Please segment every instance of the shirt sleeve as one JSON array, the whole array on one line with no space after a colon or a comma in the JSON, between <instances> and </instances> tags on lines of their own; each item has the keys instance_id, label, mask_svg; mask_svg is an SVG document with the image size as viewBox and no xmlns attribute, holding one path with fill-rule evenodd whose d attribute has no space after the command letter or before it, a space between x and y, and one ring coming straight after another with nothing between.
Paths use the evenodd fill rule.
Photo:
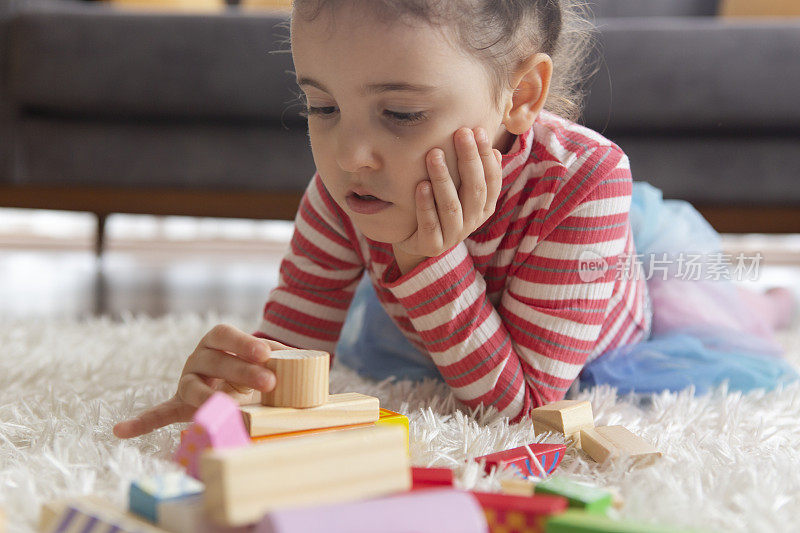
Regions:
<instances>
[{"instance_id":1,"label":"shirt sleeve","mask_svg":"<svg viewBox=\"0 0 800 533\"><path fill-rule=\"evenodd\" d=\"M553 196L548 209L534 210L529 217L507 277L505 290L496 308L487 298L485 282L463 242L437 257L428 259L402 277L396 267L388 269L381 282L404 306L412 323L422 338L434 362L457 398L470 407L481 405L492 406L516 422L531 409L562 398L582 368L599 336L613 286L614 269L610 268L589 281L580 280L579 270L588 250L592 258L612 264L625 247L632 184L626 156L615 146L596 146L580 155Z\"/></svg>"},{"instance_id":2,"label":"shirt sleeve","mask_svg":"<svg viewBox=\"0 0 800 533\"><path fill-rule=\"evenodd\" d=\"M263 311L263 319L255 335L264 338L269 338L297 348L323 350L334 356L334 350L356 288L363 274L364 263L356 245L357 241L344 214L329 194L316 172L302 197L296 218L289 251L281 261L278 286L271 291Z\"/></svg>"}]
</instances>

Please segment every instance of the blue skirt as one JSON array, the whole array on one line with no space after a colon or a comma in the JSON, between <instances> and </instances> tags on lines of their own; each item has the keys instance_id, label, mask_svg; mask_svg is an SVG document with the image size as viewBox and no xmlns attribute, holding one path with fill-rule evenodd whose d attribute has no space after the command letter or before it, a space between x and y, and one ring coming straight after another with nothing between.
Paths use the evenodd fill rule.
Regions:
<instances>
[{"instance_id":1,"label":"blue skirt","mask_svg":"<svg viewBox=\"0 0 800 533\"><path fill-rule=\"evenodd\" d=\"M664 200L660 190L644 182L634 182L630 215L636 250L647 282L649 305L653 314L653 328L647 340L607 351L586 365L579 377L580 388L603 384L616 387L620 393L635 392L644 393L681 390L694 385L698 395L727 381L730 390L770 389L798 378L794 369L780 357L780 347L774 342L749 330L754 330L746 304L738 297L732 280L720 275L720 266L710 262L721 253L720 236L688 202L677 200ZM336 359L363 375L376 379L443 379L431 359L411 344L387 314L378 300L369 276L365 275L358 286L335 350ZM717 272L714 281L680 279L675 268L690 257L701 264L700 273Z\"/></svg>"}]
</instances>

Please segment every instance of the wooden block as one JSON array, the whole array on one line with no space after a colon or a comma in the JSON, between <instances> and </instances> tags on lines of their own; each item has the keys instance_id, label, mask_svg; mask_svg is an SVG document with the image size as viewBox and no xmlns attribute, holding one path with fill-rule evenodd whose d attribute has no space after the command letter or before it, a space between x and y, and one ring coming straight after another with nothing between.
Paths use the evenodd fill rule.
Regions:
<instances>
[{"instance_id":1,"label":"wooden block","mask_svg":"<svg viewBox=\"0 0 800 533\"><path fill-rule=\"evenodd\" d=\"M311 429L266 435L254 437L251 437L251 442L255 443L278 439L290 438L313 434L361 428L374 426L377 422L368 422L370 423L355 424L322 428L315 428Z\"/></svg>"},{"instance_id":2,"label":"wooden block","mask_svg":"<svg viewBox=\"0 0 800 533\"><path fill-rule=\"evenodd\" d=\"M566 448L563 444L531 443L532 444L474 458L478 461L485 461L484 469L488 474L493 467L500 471L510 469L519 477L526 478L530 476L545 477L555 470L563 458ZM532 456L538 461L539 466L532 461Z\"/></svg>"},{"instance_id":3,"label":"wooden block","mask_svg":"<svg viewBox=\"0 0 800 533\"><path fill-rule=\"evenodd\" d=\"M213 448L220 449L250 445L250 439L243 422L240 408L237 402L225 393L217 392L198 409L194 416L194 422L182 436L180 444L173 459L186 468L187 473L195 478L199 478L198 465L199 455L206 449Z\"/></svg>"},{"instance_id":4,"label":"wooden block","mask_svg":"<svg viewBox=\"0 0 800 533\"><path fill-rule=\"evenodd\" d=\"M481 507L471 493L450 489L432 489L365 501L319 507L306 507L299 509L277 510L267 515L257 527L254 533L459 533L486 533L487 523Z\"/></svg>"},{"instance_id":5,"label":"wooden block","mask_svg":"<svg viewBox=\"0 0 800 533\"><path fill-rule=\"evenodd\" d=\"M796 0L722 0L720 4L720 14L725 17L796 17L800 16L800 3Z\"/></svg>"},{"instance_id":6,"label":"wooden block","mask_svg":"<svg viewBox=\"0 0 800 533\"><path fill-rule=\"evenodd\" d=\"M208 519L205 512L202 494L192 497L166 501L159 508L159 519L158 526L172 533L252 533L252 526L230 527L219 526Z\"/></svg>"},{"instance_id":7,"label":"wooden block","mask_svg":"<svg viewBox=\"0 0 800 533\"><path fill-rule=\"evenodd\" d=\"M277 379L275 388L271 391L262 393L261 398L262 405L276 407L283 407L306 408L318 406L326 403L329 395L329 379L330 357L329 353L323 351L307 350L277 350L272 352L265 366L275 373Z\"/></svg>"},{"instance_id":8,"label":"wooden block","mask_svg":"<svg viewBox=\"0 0 800 533\"><path fill-rule=\"evenodd\" d=\"M532 416L535 436L547 432L554 432L563 434L576 445L580 447L580 429L595 427L591 405L590 401L561 400L532 410Z\"/></svg>"},{"instance_id":9,"label":"wooden block","mask_svg":"<svg viewBox=\"0 0 800 533\"><path fill-rule=\"evenodd\" d=\"M112 531L123 533L167 533L163 530L139 518L95 497L90 496L66 500L59 502L52 502L45 507L40 522L40 531L48 533L105 533Z\"/></svg>"},{"instance_id":10,"label":"wooden block","mask_svg":"<svg viewBox=\"0 0 800 533\"><path fill-rule=\"evenodd\" d=\"M545 495L541 496L519 496L495 493L473 492L472 493L478 500L484 511L489 528L490 533L503 533L512 531L516 533L543 533L545 520L551 515L562 512L567 509L567 500L561 497Z\"/></svg>"},{"instance_id":11,"label":"wooden block","mask_svg":"<svg viewBox=\"0 0 800 533\"><path fill-rule=\"evenodd\" d=\"M316 428L298 431L253 437L251 439L252 442L261 442L274 439L289 438L316 433L320 433L368 427L379 425L398 425L404 428L406 435L406 446L408 451L408 445L409 423L408 418L401 414L385 409L379 408L379 418L377 421L358 424L354 424L324 428Z\"/></svg>"},{"instance_id":12,"label":"wooden block","mask_svg":"<svg viewBox=\"0 0 800 533\"><path fill-rule=\"evenodd\" d=\"M500 479L501 490L503 494L522 496L532 496L534 493L536 483L531 480L523 479L516 477L508 478Z\"/></svg>"},{"instance_id":13,"label":"wooden block","mask_svg":"<svg viewBox=\"0 0 800 533\"><path fill-rule=\"evenodd\" d=\"M632 433L622 426L605 426L581 430L582 449L594 460L601 463L610 458L627 455L635 459L637 464L646 464L663 455L649 443L640 437Z\"/></svg>"},{"instance_id":14,"label":"wooden block","mask_svg":"<svg viewBox=\"0 0 800 533\"><path fill-rule=\"evenodd\" d=\"M375 425L398 425L404 428L406 439L406 447L410 455L409 444L409 421L407 417L401 414L384 408L380 408L379 413L379 418Z\"/></svg>"},{"instance_id":15,"label":"wooden block","mask_svg":"<svg viewBox=\"0 0 800 533\"><path fill-rule=\"evenodd\" d=\"M564 477L558 476L554 476L536 485L535 490L535 494L548 494L561 496L566 498L571 508L577 508L587 512L605 514L614 501L611 492L589 485L576 482Z\"/></svg>"},{"instance_id":16,"label":"wooden block","mask_svg":"<svg viewBox=\"0 0 800 533\"><path fill-rule=\"evenodd\" d=\"M454 482L454 474L452 470L447 468L412 467L412 490L417 490L435 488L452 487Z\"/></svg>"},{"instance_id":17,"label":"wooden block","mask_svg":"<svg viewBox=\"0 0 800 533\"><path fill-rule=\"evenodd\" d=\"M203 493L204 485L184 472L171 472L165 474L146 477L133 481L130 486L129 495L129 511L153 523L159 523L159 508L166 501L182 499Z\"/></svg>"},{"instance_id":18,"label":"wooden block","mask_svg":"<svg viewBox=\"0 0 800 533\"><path fill-rule=\"evenodd\" d=\"M201 476L206 486L205 501L206 513L220 525L237 526L258 521L264 514L273 510L313 504L322 505L380 496L409 489L411 485L409 459L406 452L404 431L398 426L375 426L366 428L263 442L245 448L206 451L201 459Z\"/></svg>"},{"instance_id":19,"label":"wooden block","mask_svg":"<svg viewBox=\"0 0 800 533\"><path fill-rule=\"evenodd\" d=\"M379 399L356 393L343 393L329 396L327 403L317 407L304 409L285 407L272 407L257 405L244 405L241 409L247 431L252 437L312 429L371 422L379 420Z\"/></svg>"},{"instance_id":20,"label":"wooden block","mask_svg":"<svg viewBox=\"0 0 800 533\"><path fill-rule=\"evenodd\" d=\"M550 517L546 524L546 533L651 533L677 533L684 530L665 526L626 521L614 520L602 514L590 513L578 510L568 510L567 512Z\"/></svg>"}]
</instances>

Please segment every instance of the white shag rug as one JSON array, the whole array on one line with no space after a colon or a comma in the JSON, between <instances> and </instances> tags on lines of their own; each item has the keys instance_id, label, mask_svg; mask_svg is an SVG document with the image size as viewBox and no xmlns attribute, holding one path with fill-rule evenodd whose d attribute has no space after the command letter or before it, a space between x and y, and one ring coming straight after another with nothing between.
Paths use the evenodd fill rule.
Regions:
<instances>
[{"instance_id":1,"label":"white shag rug","mask_svg":"<svg viewBox=\"0 0 800 533\"><path fill-rule=\"evenodd\" d=\"M116 439L110 431L114 423L172 395L186 357L212 325L225 321L249 332L256 326L243 318L177 314L158 319L131 316L116 322L108 319L28 321L7 321L0 326L0 506L6 511L8 532L35 531L41 504L55 498L88 493L98 494L124 507L131 478L177 468L170 460L181 426L174 426L128 442ZM666 456L654 466L632 469L620 462L599 466L577 449L569 449L557 473L616 489L625 502L619 515L643 521L695 527L708 531L787 532L800 527L800 383L779 391L743 395L720 390L700 398L689 392L651 396L649 403L615 395L615 391L598 387L577 397L592 401L597 425L621 424L652 442ZM377 383L360 378L345 368L332 371L332 392L356 391L380 397L383 407L404 413L410 418L412 463L423 466L454 467L459 487L499 491L499 480L484 476L471 458L534 441L530 422L512 426L492 413L462 412L443 384ZM791 361L800 367L800 329L796 326L781 336ZM547 442L564 442L552 435Z\"/></svg>"}]
</instances>

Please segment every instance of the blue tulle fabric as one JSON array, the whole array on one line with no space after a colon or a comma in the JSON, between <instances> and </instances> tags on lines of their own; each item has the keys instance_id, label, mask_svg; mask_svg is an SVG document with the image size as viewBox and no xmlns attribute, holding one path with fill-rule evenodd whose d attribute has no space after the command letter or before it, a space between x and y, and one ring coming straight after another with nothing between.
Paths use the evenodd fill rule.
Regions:
<instances>
[{"instance_id":1,"label":"blue tulle fabric","mask_svg":"<svg viewBox=\"0 0 800 533\"><path fill-rule=\"evenodd\" d=\"M780 357L781 349L766 326L748 308L730 279L719 275L719 266L709 265L721 252L720 236L688 202L664 199L660 190L644 182L634 182L630 218L637 252L646 281L649 307L653 315L651 332L646 340L605 352L585 366L579 378L580 388L603 384L616 387L620 393L645 393L681 390L693 385L698 395L727 381L730 390L770 389L799 378L792 367ZM364 375L377 379L389 378L419 380L427 378L442 379L432 359L412 345L387 314L378 300L369 277L365 275L358 286L335 351L337 360ZM677 275L680 254L692 254L709 271L718 271L714 279L686 279Z\"/></svg>"},{"instance_id":2,"label":"blue tulle fabric","mask_svg":"<svg viewBox=\"0 0 800 533\"><path fill-rule=\"evenodd\" d=\"M721 237L689 203L679 200L664 200L660 190L644 182L634 182L630 215L636 250L640 254L653 314L650 336L644 341L610 350L585 366L580 376L580 388L604 384L616 387L620 393L651 393L665 390L678 391L694 385L697 394L702 394L727 382L729 390L748 391L755 389L771 389L799 378L797 372L781 357L782 349L773 336L769 325L741 299L733 280L737 276L730 268L720 269ZM680 258L696 257L701 267L697 275L687 276L679 271ZM657 264L659 273L652 272Z\"/></svg>"}]
</instances>

